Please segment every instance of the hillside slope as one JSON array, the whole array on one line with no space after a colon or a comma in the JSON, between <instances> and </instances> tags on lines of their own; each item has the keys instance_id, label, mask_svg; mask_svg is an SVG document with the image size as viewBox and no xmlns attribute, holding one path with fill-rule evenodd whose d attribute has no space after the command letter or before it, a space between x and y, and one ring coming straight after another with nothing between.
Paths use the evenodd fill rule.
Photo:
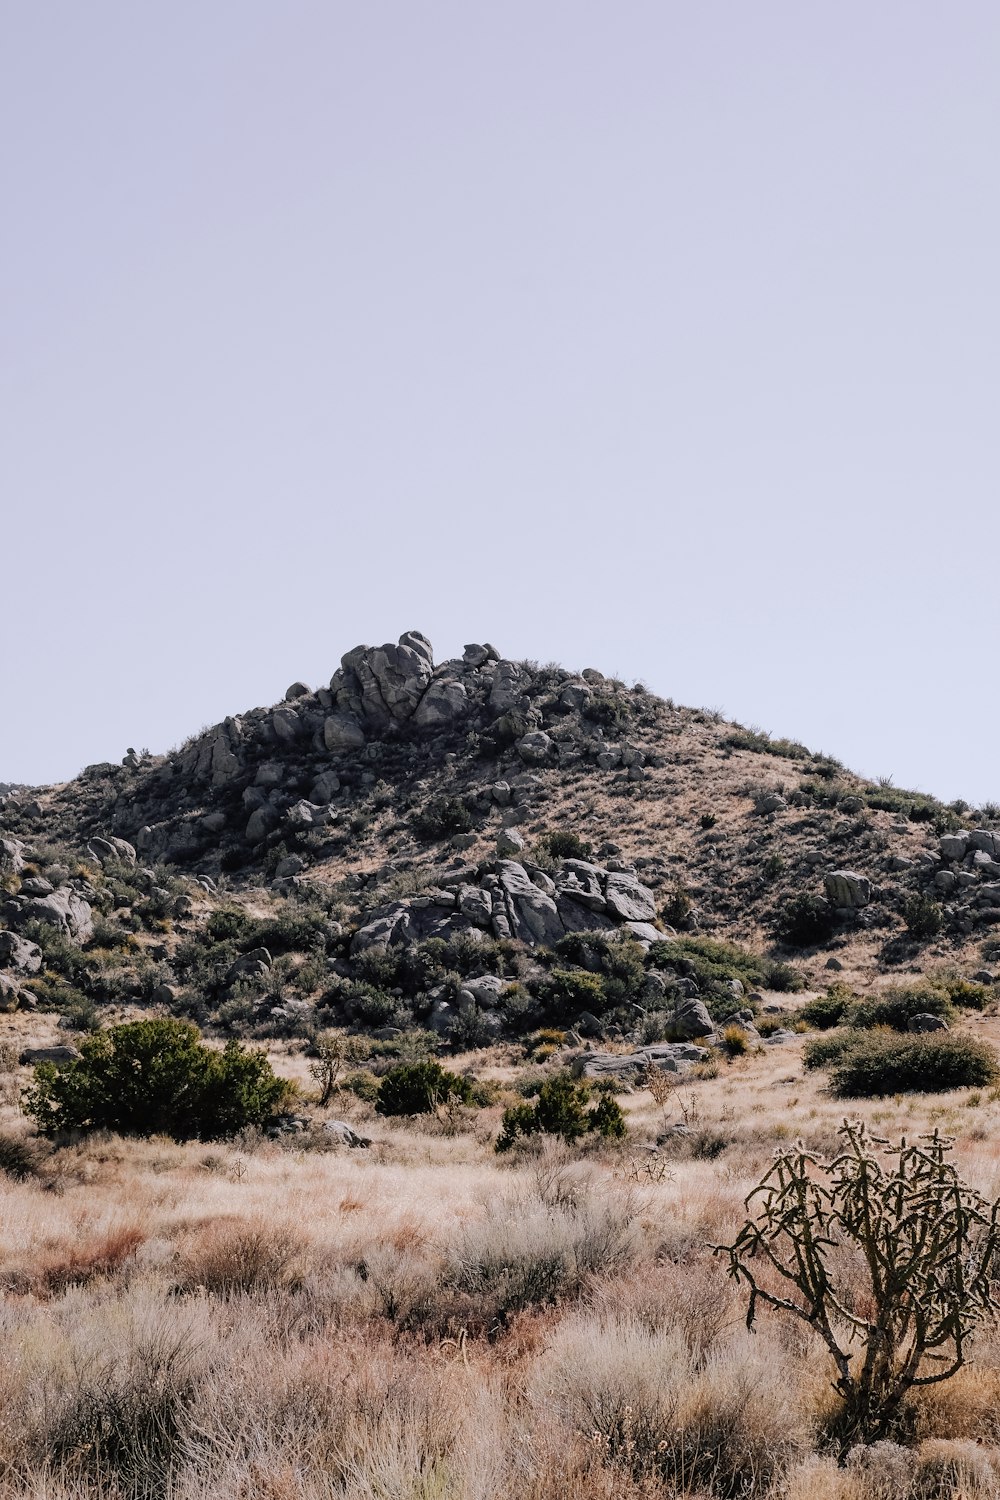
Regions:
<instances>
[{"instance_id":1,"label":"hillside slope","mask_svg":"<svg viewBox=\"0 0 1000 1500\"><path fill-rule=\"evenodd\" d=\"M408 1025L443 1004L454 1020L455 994L433 994L448 975L530 981L519 1025L599 1011L581 992L561 1007L539 1003L538 968L555 957L573 972L602 967L570 938L626 939L645 962L699 985L690 954L707 940L735 942L772 967L789 958L814 982L826 963L867 984L900 966L981 968L993 955L992 929L1000 920L1000 820L994 807L976 811L860 779L829 758L586 671L504 660L490 645L469 645L462 659L434 664L429 641L410 631L395 645L349 650L327 687L293 684L282 703L227 718L170 753L90 766L73 782L0 799L5 888L0 923L45 950L34 970L4 958L8 1004L64 1004L165 1003L237 1030L278 1023L307 1030L321 1019ZM452 946L422 973L401 972L399 954L422 954L428 942ZM648 1015L648 986L642 1006L633 994L606 1008L611 1032L628 1033L627 1005ZM331 984L356 988L322 1007ZM71 956L41 940L54 932ZM745 989L766 980L758 966Z\"/></svg>"}]
</instances>

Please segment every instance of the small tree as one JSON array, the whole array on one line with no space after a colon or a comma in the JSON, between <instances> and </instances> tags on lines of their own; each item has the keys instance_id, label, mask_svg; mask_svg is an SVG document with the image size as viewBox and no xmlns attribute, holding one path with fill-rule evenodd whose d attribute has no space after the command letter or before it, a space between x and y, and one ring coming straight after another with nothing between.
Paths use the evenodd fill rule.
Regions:
<instances>
[{"instance_id":1,"label":"small tree","mask_svg":"<svg viewBox=\"0 0 1000 1500\"><path fill-rule=\"evenodd\" d=\"M378 1113L386 1115L413 1115L433 1112L442 1106L470 1103L472 1095L472 1082L468 1078L445 1069L434 1060L424 1062L400 1064L389 1070L381 1080L376 1108Z\"/></svg>"},{"instance_id":2,"label":"small tree","mask_svg":"<svg viewBox=\"0 0 1000 1500\"><path fill-rule=\"evenodd\" d=\"M167 1134L179 1140L226 1138L249 1125L262 1124L276 1110L287 1091L288 1083L274 1074L264 1052L248 1050L233 1040L220 1052L204 1044L195 1025L168 1017L117 1025L84 1040L79 1058L63 1066L45 1062L36 1066L34 1082L24 1093L24 1105L44 1135L53 1136L65 1131L109 1130L125 1135Z\"/></svg>"},{"instance_id":3,"label":"small tree","mask_svg":"<svg viewBox=\"0 0 1000 1500\"><path fill-rule=\"evenodd\" d=\"M543 1133L559 1136L568 1143L574 1142L591 1130L608 1139L623 1139L627 1132L624 1116L617 1101L605 1095L594 1107L586 1108L590 1095L588 1085L575 1082L569 1074L562 1072L541 1085L535 1107L527 1104L510 1107L504 1111L501 1133L494 1148L499 1152L509 1150L521 1136Z\"/></svg>"},{"instance_id":4,"label":"small tree","mask_svg":"<svg viewBox=\"0 0 1000 1500\"><path fill-rule=\"evenodd\" d=\"M844 1148L831 1161L821 1161L801 1144L777 1157L773 1166L745 1201L751 1216L732 1245L712 1247L729 1256L729 1273L751 1289L746 1326L753 1328L758 1300L802 1319L818 1332L835 1363L835 1389L843 1404L838 1427L842 1453L854 1442L872 1443L892 1432L910 1389L946 1381L965 1363L967 1345L979 1323L994 1316L993 1280L1000 1233L1000 1203L989 1203L963 1181L946 1157L953 1143L936 1132L912 1145L894 1145L868 1134L863 1124L845 1122L838 1133Z\"/></svg>"}]
</instances>

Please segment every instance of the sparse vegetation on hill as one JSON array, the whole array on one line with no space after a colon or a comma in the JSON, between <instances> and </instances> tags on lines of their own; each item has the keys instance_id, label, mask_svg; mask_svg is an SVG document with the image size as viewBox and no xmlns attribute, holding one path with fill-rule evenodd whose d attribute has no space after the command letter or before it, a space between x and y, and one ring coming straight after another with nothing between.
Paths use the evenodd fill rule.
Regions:
<instances>
[{"instance_id":1,"label":"sparse vegetation on hill","mask_svg":"<svg viewBox=\"0 0 1000 1500\"><path fill-rule=\"evenodd\" d=\"M799 1134L817 1163L833 1161L844 1105L896 1137L947 1128L969 1180L996 1195L1000 814L864 781L827 756L588 671L504 660L487 644L436 666L425 638L411 631L397 645L348 651L327 687L293 686L281 704L223 720L171 752L90 767L71 784L0 793L0 1283L8 1294L0 1485L57 1500L245 1500L250 1494L369 1500L376 1494L507 1500L915 1500L992 1500L1000 1488L1000 1352L983 1329L971 1364L940 1389L909 1386L887 1431L833 1421L827 1369L814 1349L763 1315L753 1339L742 1331L740 1298L707 1248L739 1235L747 1194Z\"/></svg>"}]
</instances>

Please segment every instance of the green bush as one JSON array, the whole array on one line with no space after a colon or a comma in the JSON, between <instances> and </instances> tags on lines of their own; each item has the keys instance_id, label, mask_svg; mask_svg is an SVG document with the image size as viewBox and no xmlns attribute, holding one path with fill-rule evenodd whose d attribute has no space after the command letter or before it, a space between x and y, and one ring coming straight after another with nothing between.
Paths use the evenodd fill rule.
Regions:
<instances>
[{"instance_id":1,"label":"green bush","mask_svg":"<svg viewBox=\"0 0 1000 1500\"><path fill-rule=\"evenodd\" d=\"M855 1046L866 1039L866 1034L846 1027L838 1027L808 1042L803 1050L803 1066L809 1070L828 1067L837 1061Z\"/></svg>"},{"instance_id":2,"label":"green bush","mask_svg":"<svg viewBox=\"0 0 1000 1500\"><path fill-rule=\"evenodd\" d=\"M547 1022L571 1021L584 1009L600 1017L606 1004L602 978L598 975L576 970L555 969L549 975L533 983L534 993L543 1009Z\"/></svg>"},{"instance_id":3,"label":"green bush","mask_svg":"<svg viewBox=\"0 0 1000 1500\"><path fill-rule=\"evenodd\" d=\"M796 993L805 988L805 979L794 966L786 962L774 960L765 960L763 967L763 983L766 988L779 993Z\"/></svg>"},{"instance_id":4,"label":"green bush","mask_svg":"<svg viewBox=\"0 0 1000 1500\"><path fill-rule=\"evenodd\" d=\"M799 1018L819 1030L827 1030L837 1025L843 1020L854 997L847 985L837 984L830 987L825 995L815 997L802 1006L799 1012Z\"/></svg>"},{"instance_id":5,"label":"green bush","mask_svg":"<svg viewBox=\"0 0 1000 1500\"><path fill-rule=\"evenodd\" d=\"M859 1001L850 1008L848 1019L852 1027L866 1029L884 1026L900 1032L905 1032L912 1017L919 1014L931 1014L946 1020L954 1019L954 1010L945 994L928 986L915 986L911 988L890 988L873 998Z\"/></svg>"},{"instance_id":6,"label":"green bush","mask_svg":"<svg viewBox=\"0 0 1000 1500\"><path fill-rule=\"evenodd\" d=\"M60 1067L45 1062L35 1067L35 1081L24 1093L25 1108L47 1137L66 1131L110 1130L124 1135L147 1136L161 1133L179 1140L224 1138L250 1125L260 1125L275 1113L289 1085L275 1076L265 1055L231 1041L222 1053L204 1045L195 1025L169 1017L122 1024L91 1036L81 1043L79 1059Z\"/></svg>"},{"instance_id":7,"label":"green bush","mask_svg":"<svg viewBox=\"0 0 1000 1500\"><path fill-rule=\"evenodd\" d=\"M534 1106L526 1104L511 1107L504 1111L501 1133L495 1146L498 1152L509 1150L520 1137L541 1133L556 1135L568 1142L576 1141L589 1132L596 1131L605 1138L622 1139L627 1132L624 1117L616 1101L604 1094L596 1106L586 1109L590 1094L587 1084L577 1083L568 1073L562 1073L541 1083Z\"/></svg>"},{"instance_id":8,"label":"green bush","mask_svg":"<svg viewBox=\"0 0 1000 1500\"><path fill-rule=\"evenodd\" d=\"M573 859L590 861L593 846L572 830L557 830L544 834L538 842L556 859Z\"/></svg>"},{"instance_id":9,"label":"green bush","mask_svg":"<svg viewBox=\"0 0 1000 1500\"><path fill-rule=\"evenodd\" d=\"M411 825L416 836L426 842L433 842L455 834L469 831L473 825L472 814L466 802L461 797L438 797L430 801L411 818Z\"/></svg>"},{"instance_id":10,"label":"green bush","mask_svg":"<svg viewBox=\"0 0 1000 1500\"><path fill-rule=\"evenodd\" d=\"M799 892L787 900L779 910L775 923L775 931L780 940L790 946L802 948L822 945L832 936L836 924L833 910L826 898L807 892Z\"/></svg>"},{"instance_id":11,"label":"green bush","mask_svg":"<svg viewBox=\"0 0 1000 1500\"><path fill-rule=\"evenodd\" d=\"M472 1080L445 1069L432 1059L424 1062L401 1064L391 1069L381 1080L376 1108L378 1113L390 1116L414 1115L433 1112L438 1106L450 1103L468 1103L472 1100Z\"/></svg>"},{"instance_id":12,"label":"green bush","mask_svg":"<svg viewBox=\"0 0 1000 1500\"><path fill-rule=\"evenodd\" d=\"M941 905L930 897L920 892L912 892L904 898L900 909L908 934L916 940L925 940L938 936L945 922Z\"/></svg>"},{"instance_id":13,"label":"green bush","mask_svg":"<svg viewBox=\"0 0 1000 1500\"><path fill-rule=\"evenodd\" d=\"M953 1033L936 1033L906 1036L883 1031L862 1034L830 1067L830 1084L834 1093L847 1097L875 1097L912 1091L937 1092L961 1087L986 1085L995 1081L999 1071L994 1050L980 1040Z\"/></svg>"}]
</instances>

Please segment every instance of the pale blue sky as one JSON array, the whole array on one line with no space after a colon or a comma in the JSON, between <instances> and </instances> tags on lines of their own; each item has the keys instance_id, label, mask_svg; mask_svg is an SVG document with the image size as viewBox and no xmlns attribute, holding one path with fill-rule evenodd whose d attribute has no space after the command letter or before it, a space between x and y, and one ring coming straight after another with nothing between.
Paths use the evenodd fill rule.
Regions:
<instances>
[{"instance_id":1,"label":"pale blue sky","mask_svg":"<svg viewBox=\"0 0 1000 1500\"><path fill-rule=\"evenodd\" d=\"M787 3L339 0L0 0L0 471L3 610L0 632L0 779L59 780L132 744L164 750L207 721L280 697L291 680L326 681L346 648L421 628L442 658L486 638L508 655L599 667L822 748L862 770L952 797L1000 800L996 677L1000 355L1000 10L993 3Z\"/></svg>"}]
</instances>

